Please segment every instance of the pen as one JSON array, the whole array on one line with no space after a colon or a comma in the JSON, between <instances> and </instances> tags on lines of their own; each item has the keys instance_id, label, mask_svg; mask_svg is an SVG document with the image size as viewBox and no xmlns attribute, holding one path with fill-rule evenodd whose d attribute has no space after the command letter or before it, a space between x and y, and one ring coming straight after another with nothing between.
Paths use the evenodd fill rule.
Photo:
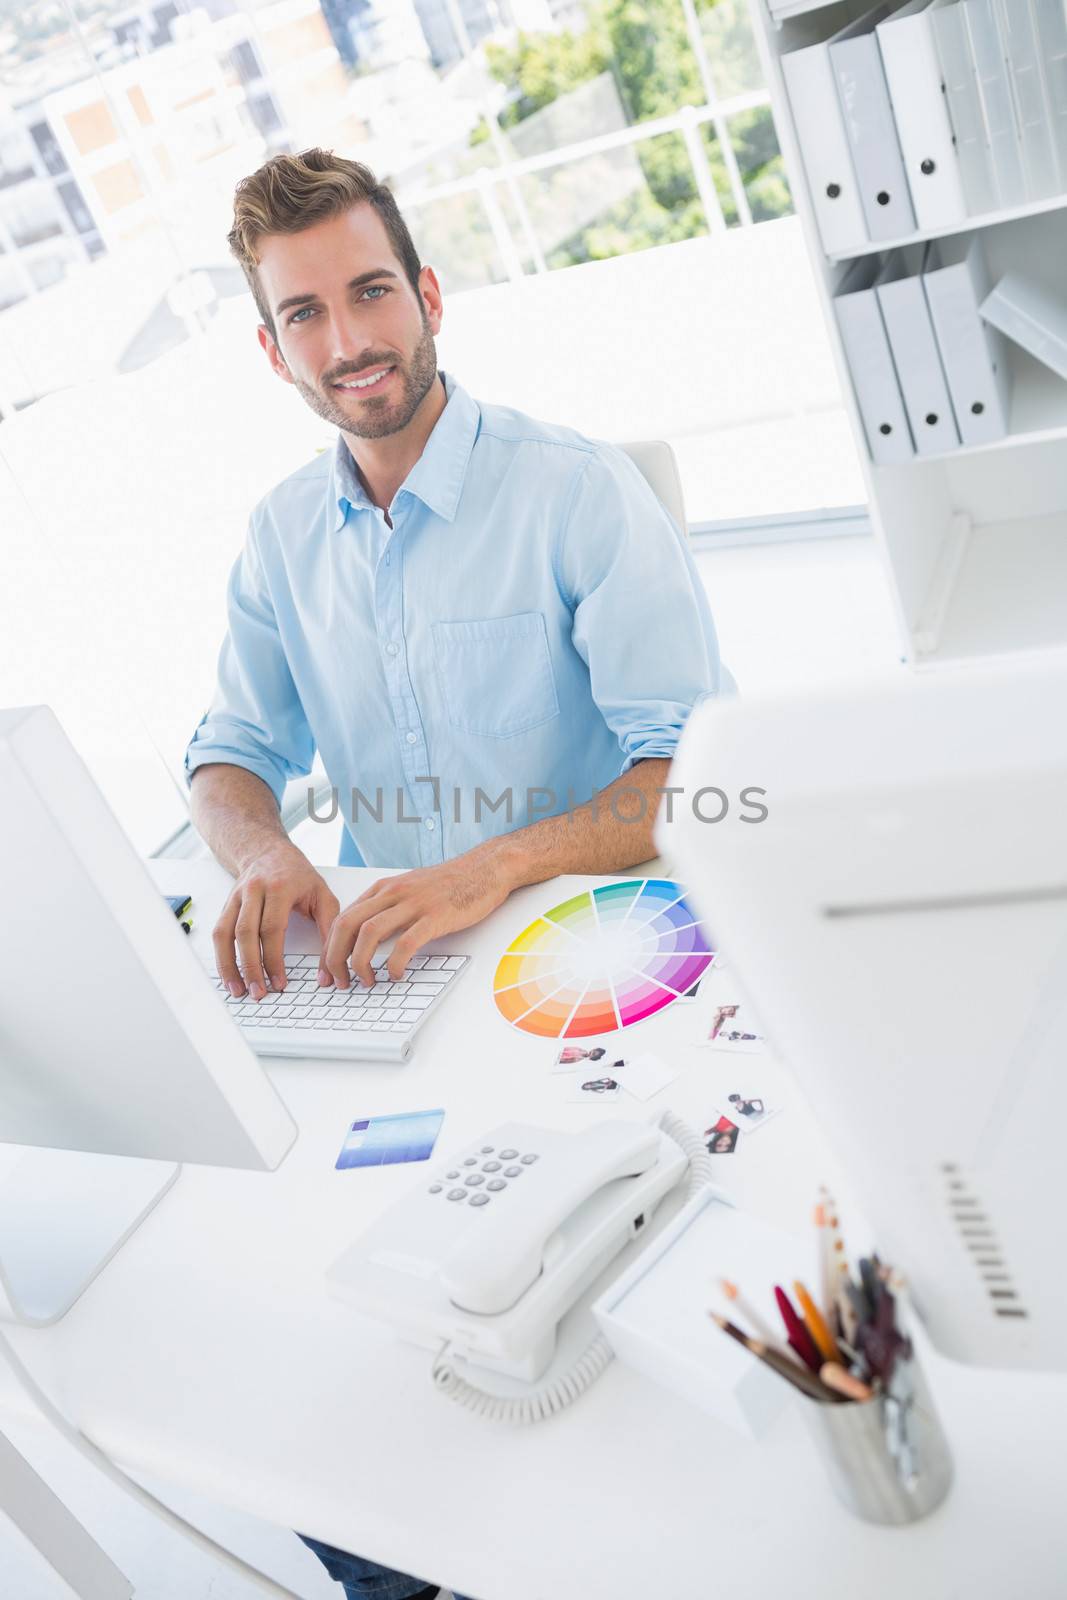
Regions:
<instances>
[{"instance_id":1,"label":"pen","mask_svg":"<svg viewBox=\"0 0 1067 1600\"><path fill-rule=\"evenodd\" d=\"M823 1384L818 1376L805 1367L799 1366L788 1357L771 1348L759 1340L751 1339L741 1330L717 1313L708 1313L712 1320L732 1338L810 1398L823 1402L836 1401L838 1397L834 1390Z\"/></svg>"},{"instance_id":2,"label":"pen","mask_svg":"<svg viewBox=\"0 0 1067 1600\"><path fill-rule=\"evenodd\" d=\"M794 1290L800 1309L804 1324L820 1354L826 1362L834 1363L839 1362L840 1354L829 1327L804 1285L799 1281L794 1281Z\"/></svg>"},{"instance_id":3,"label":"pen","mask_svg":"<svg viewBox=\"0 0 1067 1600\"><path fill-rule=\"evenodd\" d=\"M806 1366L813 1372L817 1373L822 1363L822 1359L807 1329L797 1314L785 1293L779 1286L775 1286L774 1294L787 1331L787 1342Z\"/></svg>"},{"instance_id":4,"label":"pen","mask_svg":"<svg viewBox=\"0 0 1067 1600\"><path fill-rule=\"evenodd\" d=\"M723 1278L718 1281L725 1297L731 1301L734 1312L749 1324L752 1333L769 1347L783 1352L783 1342L770 1325L750 1304L742 1295L737 1286L728 1279Z\"/></svg>"}]
</instances>

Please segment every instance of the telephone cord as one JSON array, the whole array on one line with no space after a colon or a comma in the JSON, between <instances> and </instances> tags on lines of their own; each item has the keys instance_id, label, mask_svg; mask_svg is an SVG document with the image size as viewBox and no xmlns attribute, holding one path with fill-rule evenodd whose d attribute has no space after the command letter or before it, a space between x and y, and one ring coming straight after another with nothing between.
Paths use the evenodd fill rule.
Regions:
<instances>
[{"instance_id":1,"label":"telephone cord","mask_svg":"<svg viewBox=\"0 0 1067 1600\"><path fill-rule=\"evenodd\" d=\"M451 1363L451 1343L444 1343L434 1358L431 1373L433 1382L439 1393L486 1420L522 1425L544 1420L564 1410L588 1390L614 1358L614 1352L605 1335L597 1334L572 1366L564 1373L521 1396L502 1396L482 1389L461 1376ZM659 1120L660 1129L686 1154L689 1164L685 1201L714 1182L712 1161L699 1134L673 1112L666 1110Z\"/></svg>"}]
</instances>

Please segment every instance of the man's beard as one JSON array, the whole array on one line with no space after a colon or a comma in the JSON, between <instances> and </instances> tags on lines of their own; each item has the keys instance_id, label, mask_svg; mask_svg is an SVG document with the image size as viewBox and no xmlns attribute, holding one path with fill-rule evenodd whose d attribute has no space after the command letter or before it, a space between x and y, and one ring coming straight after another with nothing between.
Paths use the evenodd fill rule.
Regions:
<instances>
[{"instance_id":1,"label":"man's beard","mask_svg":"<svg viewBox=\"0 0 1067 1600\"><path fill-rule=\"evenodd\" d=\"M424 313L422 335L408 365L390 360L388 355L366 360L364 370L392 364L401 389L400 395L374 397L373 390L351 411L331 399L332 387L328 393L294 376L294 385L310 408L323 420L355 437L369 439L385 437L401 431L408 425L437 376L436 348Z\"/></svg>"}]
</instances>

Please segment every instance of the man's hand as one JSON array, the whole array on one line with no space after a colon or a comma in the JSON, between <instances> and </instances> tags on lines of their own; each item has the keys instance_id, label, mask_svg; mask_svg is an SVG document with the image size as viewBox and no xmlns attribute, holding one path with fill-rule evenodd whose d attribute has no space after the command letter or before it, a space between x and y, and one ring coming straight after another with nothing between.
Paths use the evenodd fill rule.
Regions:
<instances>
[{"instance_id":1,"label":"man's hand","mask_svg":"<svg viewBox=\"0 0 1067 1600\"><path fill-rule=\"evenodd\" d=\"M341 903L301 851L286 840L274 841L241 871L213 933L217 972L233 996L242 997L247 991L256 1002L266 993L267 979L276 990L285 988L284 938L289 916L294 909L317 923L324 950ZM329 981L320 962L319 983Z\"/></svg>"},{"instance_id":2,"label":"man's hand","mask_svg":"<svg viewBox=\"0 0 1067 1600\"><path fill-rule=\"evenodd\" d=\"M494 853L476 850L447 862L380 880L337 916L324 947L324 965L341 989L350 986L350 970L368 986L374 983L372 964L376 948L388 938L398 935L387 965L390 978L400 979L411 956L429 941L476 924L502 904L514 886Z\"/></svg>"}]
</instances>

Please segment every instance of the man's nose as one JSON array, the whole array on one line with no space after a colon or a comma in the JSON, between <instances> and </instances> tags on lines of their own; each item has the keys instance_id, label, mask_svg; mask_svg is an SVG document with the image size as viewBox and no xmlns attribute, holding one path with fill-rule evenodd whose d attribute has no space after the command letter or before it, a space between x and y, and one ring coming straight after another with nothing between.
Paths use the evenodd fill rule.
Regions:
<instances>
[{"instance_id":1,"label":"man's nose","mask_svg":"<svg viewBox=\"0 0 1067 1600\"><path fill-rule=\"evenodd\" d=\"M365 334L360 330L359 319L351 308L345 307L330 313L330 348L332 361L337 365L359 366L366 345Z\"/></svg>"}]
</instances>

